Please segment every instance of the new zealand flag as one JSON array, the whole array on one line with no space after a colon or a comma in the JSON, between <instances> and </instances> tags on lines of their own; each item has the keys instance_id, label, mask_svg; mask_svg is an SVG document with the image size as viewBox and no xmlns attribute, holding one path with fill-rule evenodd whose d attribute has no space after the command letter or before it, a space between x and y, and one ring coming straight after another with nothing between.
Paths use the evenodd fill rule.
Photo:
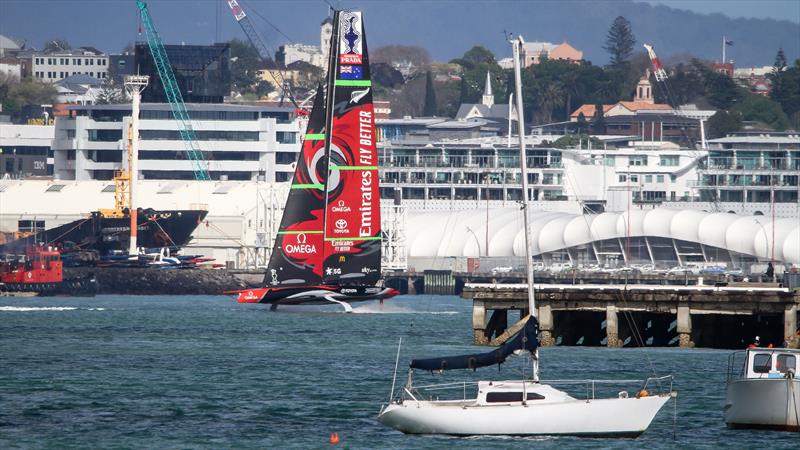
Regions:
<instances>
[{"instance_id":1,"label":"new zealand flag","mask_svg":"<svg viewBox=\"0 0 800 450\"><path fill-rule=\"evenodd\" d=\"M363 76L363 71L362 66L358 65L342 65L339 70L340 74L339 78L345 80L361 80Z\"/></svg>"}]
</instances>

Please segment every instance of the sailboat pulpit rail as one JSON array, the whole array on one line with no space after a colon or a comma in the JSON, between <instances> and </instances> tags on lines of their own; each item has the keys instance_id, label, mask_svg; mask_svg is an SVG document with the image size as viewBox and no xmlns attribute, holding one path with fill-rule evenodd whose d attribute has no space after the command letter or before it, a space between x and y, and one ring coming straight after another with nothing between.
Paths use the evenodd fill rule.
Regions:
<instances>
[{"instance_id":1,"label":"sailboat pulpit rail","mask_svg":"<svg viewBox=\"0 0 800 450\"><path fill-rule=\"evenodd\" d=\"M638 379L621 379L617 380L585 379L541 380L541 384L556 386L562 386L573 391L575 399L590 401L598 398L599 391L619 388L623 386L631 386L638 385L636 389L618 391L617 395L621 397L640 395L651 396L668 395L673 392L674 377L670 375L656 377L649 377L644 380ZM477 397L473 398L468 397L468 394L476 394L481 381L468 381L441 383L411 386L412 377L409 373L409 384L400 387L392 396L394 402L402 403L406 399L436 401L448 401L444 396L450 397L449 401L475 401ZM520 380L492 381L493 386L513 385L518 387ZM456 398L460 392L461 398Z\"/></svg>"}]
</instances>

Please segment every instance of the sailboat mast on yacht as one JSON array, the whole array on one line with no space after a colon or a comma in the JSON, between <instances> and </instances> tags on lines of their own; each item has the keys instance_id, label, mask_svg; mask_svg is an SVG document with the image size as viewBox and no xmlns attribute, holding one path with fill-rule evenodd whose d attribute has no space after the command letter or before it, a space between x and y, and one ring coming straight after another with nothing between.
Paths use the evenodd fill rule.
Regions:
<instances>
[{"instance_id":1,"label":"sailboat mast on yacht","mask_svg":"<svg viewBox=\"0 0 800 450\"><path fill-rule=\"evenodd\" d=\"M525 250L529 313L532 317L537 318L535 300L533 263L531 251L529 220L529 196L524 125L523 102L521 88L520 49L525 42L521 35L515 39L511 39L514 68L516 103L518 122L518 131L522 188L522 210L523 214ZM532 354L532 380L539 381L538 358L538 347Z\"/></svg>"},{"instance_id":2,"label":"sailboat mast on yacht","mask_svg":"<svg viewBox=\"0 0 800 450\"><path fill-rule=\"evenodd\" d=\"M390 403L381 408L378 419L381 423L406 433L420 434L475 435L525 435L638 436L646 430L659 410L674 394L671 376L647 378L633 396L622 390L615 397L606 390L605 396L595 397L595 386L618 383L610 380L568 380L567 384L586 384L586 399L581 399L539 381L538 352L539 345L529 222L529 199L521 86L520 49L525 42L519 37L511 40L513 53L516 90L515 94L519 124L520 165L523 191L522 204L525 232L525 253L527 270L529 315L516 335L497 348L489 352L412 360L409 366L408 379L400 394L395 396L393 379ZM528 354L532 362L532 380L498 380L413 386L413 370L421 370L433 374L456 370L471 370L505 363L511 356ZM443 391L455 387L460 395L451 399L441 398ZM475 397L467 397L468 384Z\"/></svg>"}]
</instances>

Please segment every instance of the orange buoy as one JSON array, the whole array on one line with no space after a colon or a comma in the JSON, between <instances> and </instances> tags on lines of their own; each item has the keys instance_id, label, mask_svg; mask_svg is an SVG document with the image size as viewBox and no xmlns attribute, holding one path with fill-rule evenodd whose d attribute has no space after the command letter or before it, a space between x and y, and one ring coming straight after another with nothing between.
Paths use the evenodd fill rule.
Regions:
<instances>
[{"instance_id":1,"label":"orange buoy","mask_svg":"<svg viewBox=\"0 0 800 450\"><path fill-rule=\"evenodd\" d=\"M649 396L649 392L647 390L643 389L637 393L637 398L647 397Z\"/></svg>"},{"instance_id":2,"label":"orange buoy","mask_svg":"<svg viewBox=\"0 0 800 450\"><path fill-rule=\"evenodd\" d=\"M334 444L338 444L341 441L337 432L333 432L330 437L330 443L336 445Z\"/></svg>"}]
</instances>

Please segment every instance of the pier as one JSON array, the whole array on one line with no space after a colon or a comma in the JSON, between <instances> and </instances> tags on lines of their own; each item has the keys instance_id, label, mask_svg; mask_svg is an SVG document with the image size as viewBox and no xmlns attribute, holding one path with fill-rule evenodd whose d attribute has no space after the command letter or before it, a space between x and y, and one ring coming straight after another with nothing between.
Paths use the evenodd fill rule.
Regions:
<instances>
[{"instance_id":1,"label":"pier","mask_svg":"<svg viewBox=\"0 0 800 450\"><path fill-rule=\"evenodd\" d=\"M442 295L461 295L465 286L471 283L494 284L521 284L526 282L526 276L524 272L493 273L489 272L468 272L445 270L433 270L417 271L411 270L401 272L385 271L383 276L387 286L409 295L427 294ZM535 279L544 284L590 285L594 284L613 285L617 284L672 285L688 285L724 283L730 282L733 278L720 274L660 274L583 272L578 269L554 273L544 271L535 273ZM759 281L761 276L757 275L754 281Z\"/></svg>"},{"instance_id":2,"label":"pier","mask_svg":"<svg viewBox=\"0 0 800 450\"><path fill-rule=\"evenodd\" d=\"M752 342L755 336L760 336L762 345L799 347L798 314L800 307L800 290L787 288L771 283L730 283L726 285L703 285L701 280L699 285L601 284L535 284L541 345L604 345L610 347L635 346L664 346L726 348L742 348ZM519 319L528 315L527 285L521 284L493 284L469 283L464 286L462 297L473 301L473 336L476 345L500 345L513 335L521 324Z\"/></svg>"}]
</instances>

